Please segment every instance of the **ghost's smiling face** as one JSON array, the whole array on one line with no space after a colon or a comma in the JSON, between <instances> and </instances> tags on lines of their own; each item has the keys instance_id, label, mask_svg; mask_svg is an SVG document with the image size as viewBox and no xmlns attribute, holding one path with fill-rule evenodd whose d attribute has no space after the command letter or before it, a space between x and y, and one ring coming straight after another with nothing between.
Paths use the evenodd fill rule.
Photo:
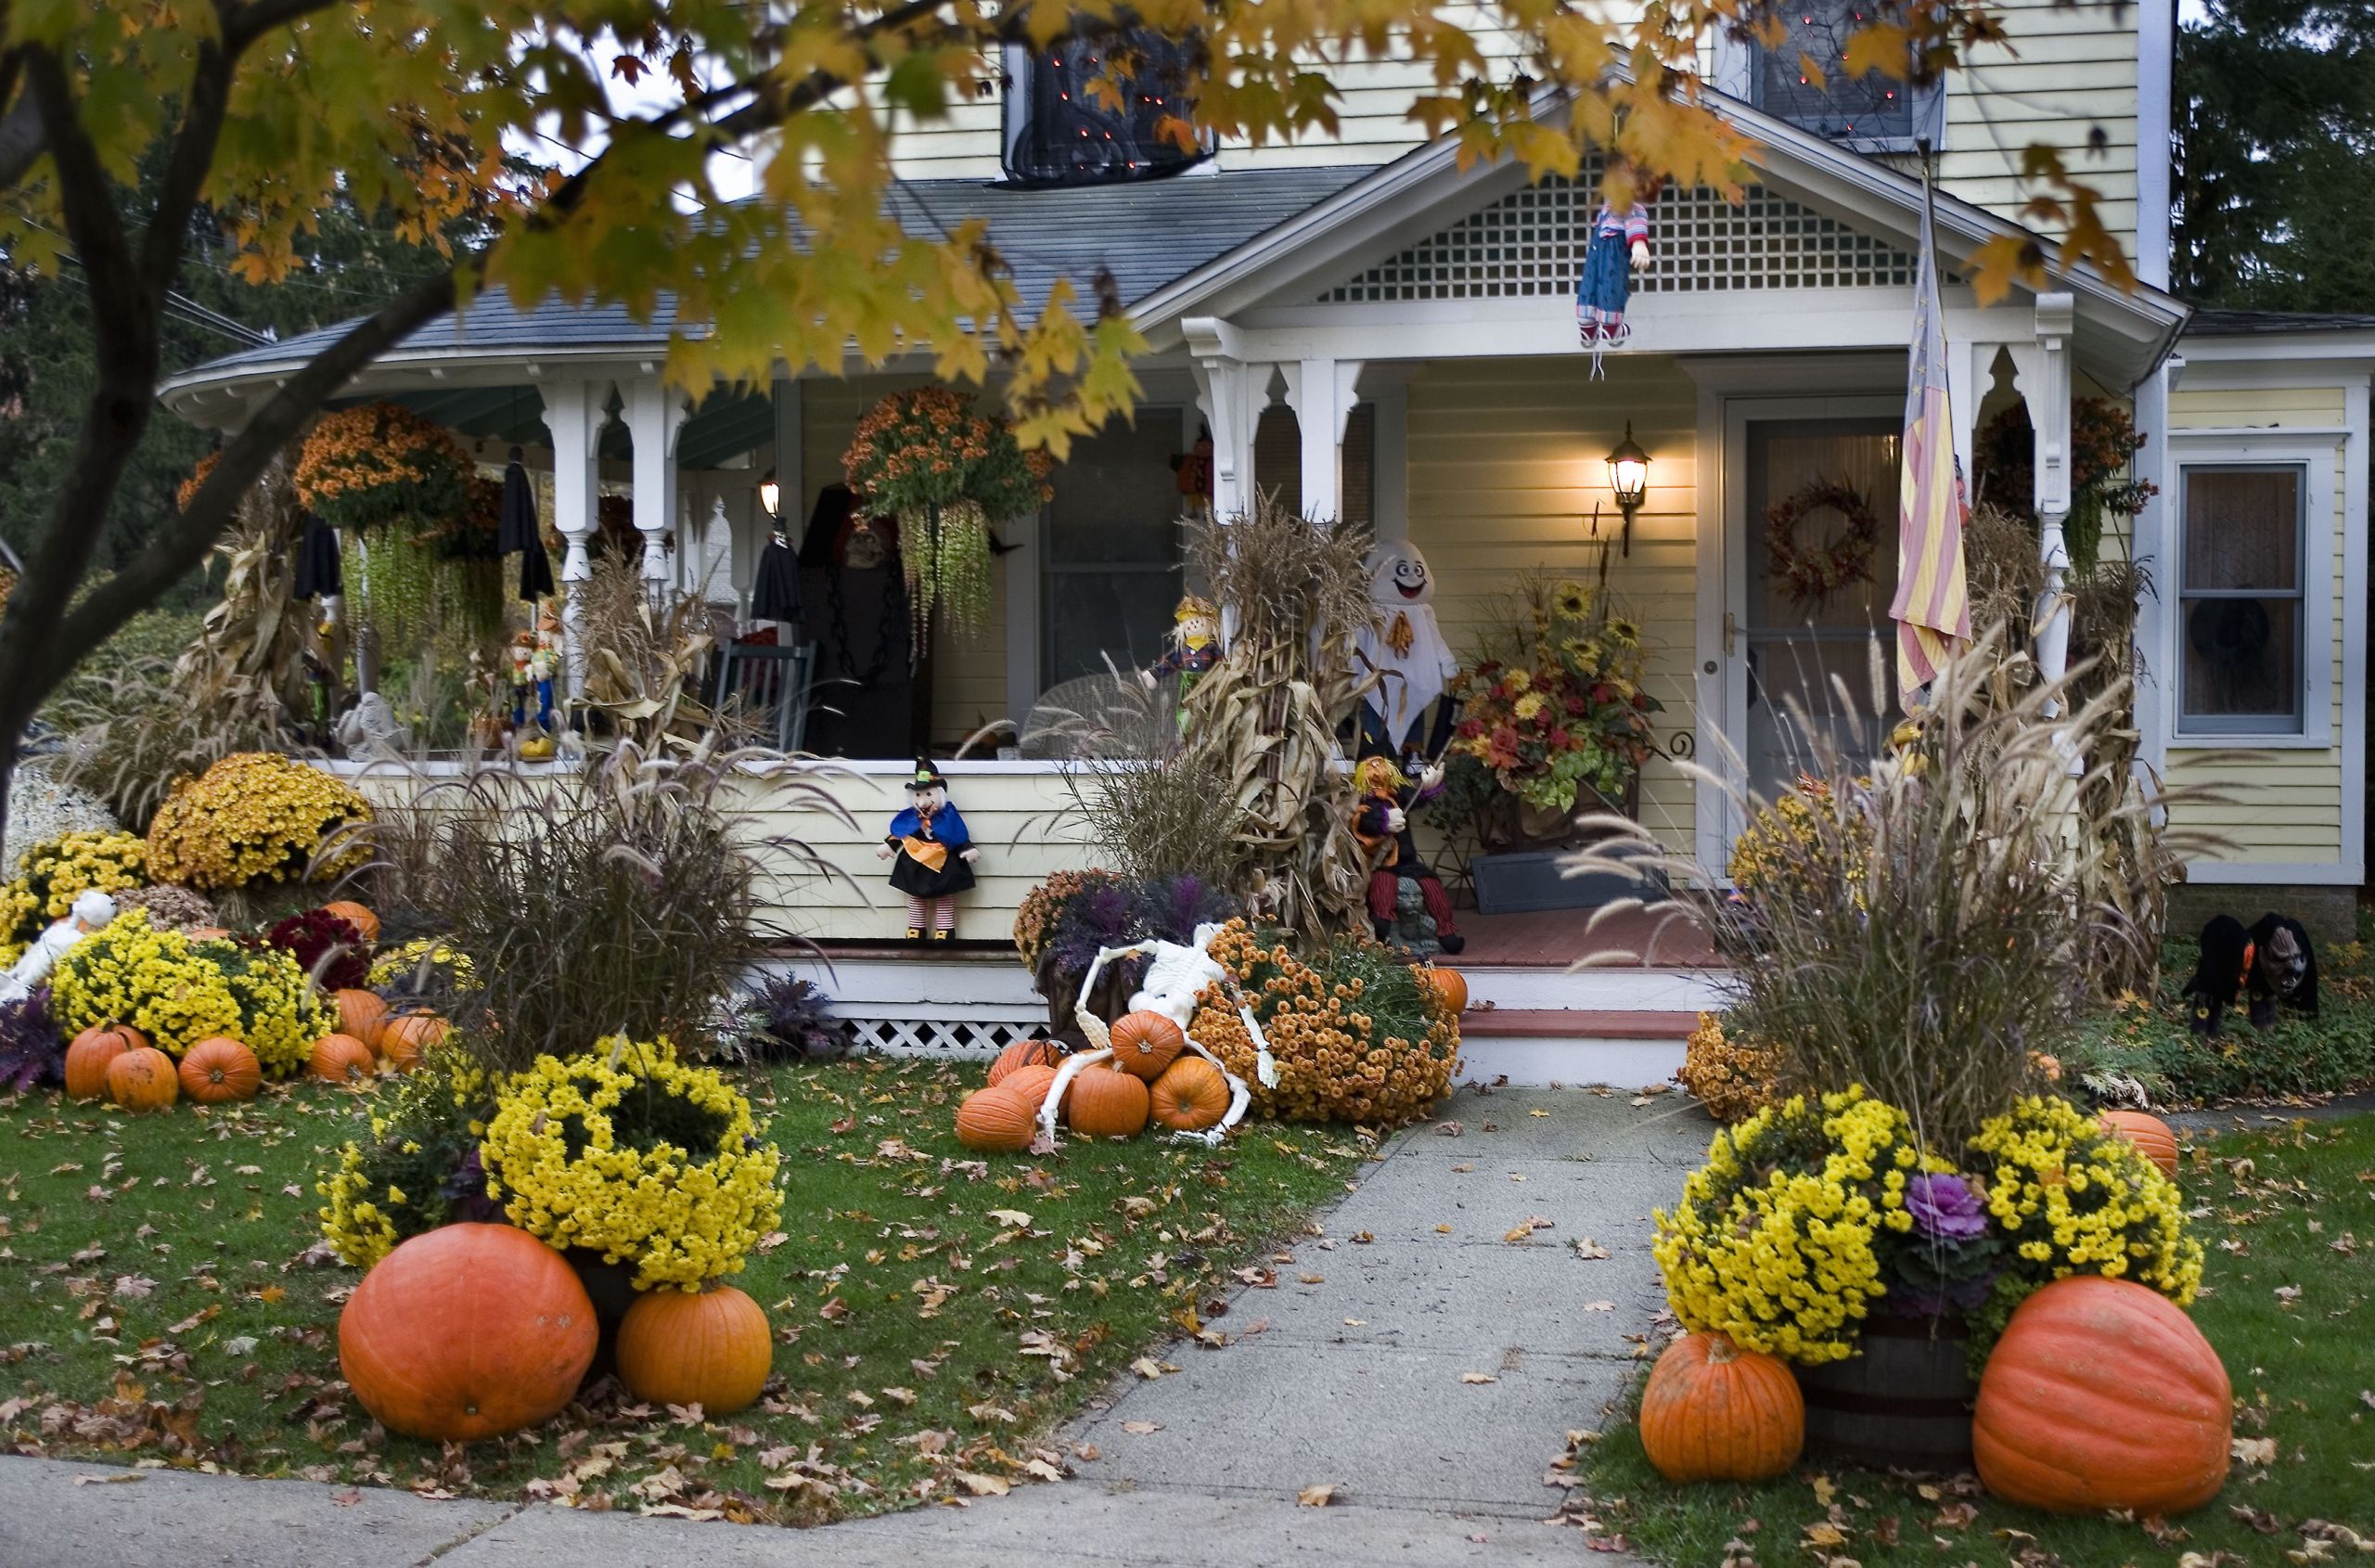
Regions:
<instances>
[{"instance_id":1,"label":"ghost's smiling face","mask_svg":"<svg viewBox=\"0 0 2375 1568\"><path fill-rule=\"evenodd\" d=\"M1383 606L1424 604L1431 598L1432 576L1422 554L1411 545L1396 543L1377 545L1371 555L1371 593L1374 600Z\"/></svg>"}]
</instances>

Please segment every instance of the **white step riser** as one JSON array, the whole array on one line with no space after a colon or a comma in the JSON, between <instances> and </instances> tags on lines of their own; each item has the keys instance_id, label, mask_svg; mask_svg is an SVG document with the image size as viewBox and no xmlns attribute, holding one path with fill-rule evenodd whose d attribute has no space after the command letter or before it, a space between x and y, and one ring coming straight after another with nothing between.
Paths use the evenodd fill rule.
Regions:
<instances>
[{"instance_id":1,"label":"white step riser","mask_svg":"<svg viewBox=\"0 0 2375 1568\"><path fill-rule=\"evenodd\" d=\"M1473 1036L1462 1040L1460 1080L1490 1083L1504 1075L1511 1086L1598 1085L1629 1090L1669 1081L1684 1061L1684 1047L1681 1041L1579 1037Z\"/></svg>"},{"instance_id":2,"label":"white step riser","mask_svg":"<svg viewBox=\"0 0 2375 1568\"><path fill-rule=\"evenodd\" d=\"M1655 970L1609 969L1571 971L1552 969L1480 969L1464 971L1471 1005L1485 1003L1503 1009L1534 1010L1657 1011L1694 1012L1721 1008L1717 979L1706 971L1677 970Z\"/></svg>"}]
</instances>

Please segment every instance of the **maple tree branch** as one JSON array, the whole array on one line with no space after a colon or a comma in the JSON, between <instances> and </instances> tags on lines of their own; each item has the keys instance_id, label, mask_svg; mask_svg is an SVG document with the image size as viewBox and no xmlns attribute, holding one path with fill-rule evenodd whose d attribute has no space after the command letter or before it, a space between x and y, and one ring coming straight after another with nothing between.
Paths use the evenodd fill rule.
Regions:
<instances>
[{"instance_id":1,"label":"maple tree branch","mask_svg":"<svg viewBox=\"0 0 2375 1568\"><path fill-rule=\"evenodd\" d=\"M160 311L186 249L188 226L213 161L228 105L236 56L208 39L198 45L196 69L185 96L181 126L150 216L140 262L141 282L150 309Z\"/></svg>"},{"instance_id":2,"label":"maple tree branch","mask_svg":"<svg viewBox=\"0 0 2375 1568\"><path fill-rule=\"evenodd\" d=\"M218 6L225 53L235 57L263 34L327 7L331 0L248 0L247 4Z\"/></svg>"}]
</instances>

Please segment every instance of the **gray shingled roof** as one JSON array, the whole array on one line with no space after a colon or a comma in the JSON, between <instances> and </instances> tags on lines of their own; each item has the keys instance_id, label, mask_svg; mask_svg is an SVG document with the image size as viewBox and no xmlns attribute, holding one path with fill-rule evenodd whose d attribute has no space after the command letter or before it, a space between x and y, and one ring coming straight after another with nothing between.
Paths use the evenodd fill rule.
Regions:
<instances>
[{"instance_id":1,"label":"gray shingled roof","mask_svg":"<svg viewBox=\"0 0 2375 1568\"><path fill-rule=\"evenodd\" d=\"M1298 214L1371 171L1366 166L1220 171L1124 185L1027 191L999 188L972 180L912 181L896 187L892 202L908 233L930 236L976 218L986 220L991 242L1012 269L1022 302L1034 306L1057 276L1069 277L1085 300L1099 270L1111 272L1124 303L1132 303ZM456 322L441 317L405 340L416 348L436 347L431 338L471 350L656 348L665 343L674 322L674 302L665 296L650 323L635 323L623 307L578 308L553 298L523 312L497 294L476 300ZM201 384L309 356L346 329L343 325L229 354L174 378L173 386Z\"/></svg>"},{"instance_id":2,"label":"gray shingled roof","mask_svg":"<svg viewBox=\"0 0 2375 1568\"><path fill-rule=\"evenodd\" d=\"M2309 331L2375 330L2375 314L2279 312L2202 307L2194 312L2186 327L2185 335L2206 337L2290 333Z\"/></svg>"}]
</instances>

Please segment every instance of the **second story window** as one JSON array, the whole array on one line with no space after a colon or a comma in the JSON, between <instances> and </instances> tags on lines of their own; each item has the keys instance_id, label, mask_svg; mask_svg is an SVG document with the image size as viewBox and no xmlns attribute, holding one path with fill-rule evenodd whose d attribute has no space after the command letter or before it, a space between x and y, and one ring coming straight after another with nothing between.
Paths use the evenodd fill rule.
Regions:
<instances>
[{"instance_id":1,"label":"second story window","mask_svg":"<svg viewBox=\"0 0 2375 1568\"><path fill-rule=\"evenodd\" d=\"M1795 0L1776 8L1786 32L1778 45L1749 45L1747 96L1753 107L1823 137L1869 151L1911 150L1919 139L1937 137L1932 125L1936 91L1875 73L1851 78L1842 68L1844 51L1856 32L1884 18L1873 0ZM1821 75L1806 69L1809 61Z\"/></svg>"},{"instance_id":2,"label":"second story window","mask_svg":"<svg viewBox=\"0 0 2375 1568\"><path fill-rule=\"evenodd\" d=\"M1187 92L1193 45L1142 30L1124 33L1060 40L1038 50L1009 47L1004 116L1005 168L1013 183L1036 186L1090 184L1149 178L1179 172L1209 156L1210 148L1191 138Z\"/></svg>"}]
</instances>

